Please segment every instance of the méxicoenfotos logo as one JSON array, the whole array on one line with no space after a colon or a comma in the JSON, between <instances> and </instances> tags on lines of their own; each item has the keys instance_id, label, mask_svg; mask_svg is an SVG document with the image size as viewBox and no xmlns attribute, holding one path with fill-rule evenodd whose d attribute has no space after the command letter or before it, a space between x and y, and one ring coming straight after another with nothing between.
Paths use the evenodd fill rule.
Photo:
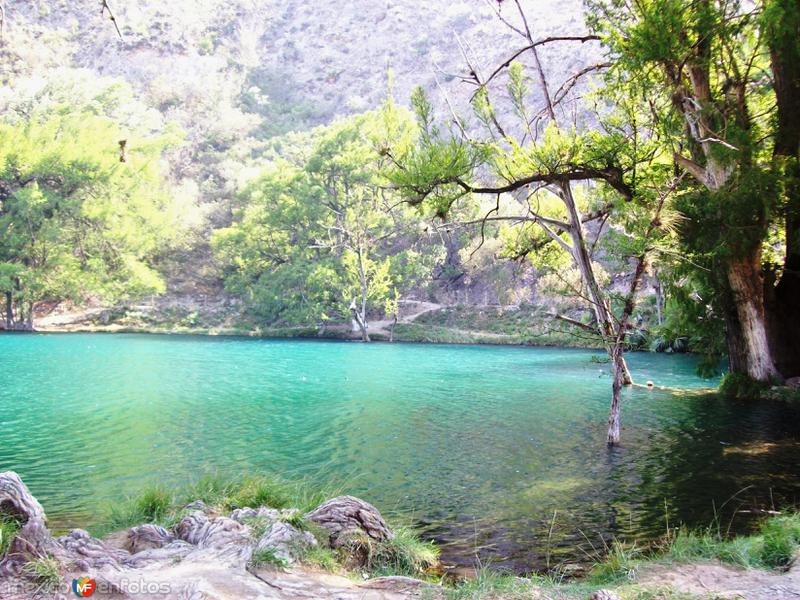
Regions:
<instances>
[{"instance_id":1,"label":"m\u00e9xicoenfotos logo","mask_svg":"<svg viewBox=\"0 0 800 600\"><path fill-rule=\"evenodd\" d=\"M77 597L89 597L96 591L96 582L94 579L87 577L81 577L72 580L72 590Z\"/></svg>"},{"instance_id":2,"label":"m\u00e9xicoenfotos logo","mask_svg":"<svg viewBox=\"0 0 800 600\"><path fill-rule=\"evenodd\" d=\"M72 580L71 584L63 581L54 591L65 596L73 595L80 598L87 598L95 594L105 595L122 594L129 596L145 595L154 596L162 595L166 596L177 590L173 590L173 586L169 583L148 581L141 579L129 579L125 578L112 582L101 579L97 580L88 576L81 576ZM34 598L41 590L41 584L23 579L11 579L9 580L0 580L0 598L11 597Z\"/></svg>"}]
</instances>

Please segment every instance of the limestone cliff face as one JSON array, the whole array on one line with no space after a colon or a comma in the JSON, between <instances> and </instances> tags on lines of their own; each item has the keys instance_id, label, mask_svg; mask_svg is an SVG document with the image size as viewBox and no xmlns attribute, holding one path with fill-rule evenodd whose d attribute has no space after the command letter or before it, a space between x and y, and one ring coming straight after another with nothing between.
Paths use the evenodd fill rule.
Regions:
<instances>
[{"instance_id":1,"label":"limestone cliff face","mask_svg":"<svg viewBox=\"0 0 800 600\"><path fill-rule=\"evenodd\" d=\"M424 86L444 117L451 113L444 96L461 116L470 116L469 98L473 88L459 77L468 74L467 58L485 75L526 41L499 20L495 9L519 26L511 0L312 0L109 0L121 37L99 0L6 0L3 39L0 43L0 83L15 85L0 91L0 112L21 86L31 87L49 75L68 81L109 77L128 82L141 105L156 113L161 123L174 122L184 131L184 143L166 156L175 186L195 198L204 216L204 231L183 255L164 257L162 269L167 275L169 291L191 296L220 294L220 279L207 245L208 230L229 224L237 186L249 165L259 161L264 145L274 136L331 122L334 118L375 108L386 98L388 74L392 73L394 97L405 104L415 86ZM535 37L585 32L581 0L522 0ZM541 52L554 88L586 62L588 53L597 52L596 44L545 46ZM511 118L510 109L500 104L499 111ZM488 297L482 288L475 297Z\"/></svg>"},{"instance_id":2,"label":"limestone cliff face","mask_svg":"<svg viewBox=\"0 0 800 600\"><path fill-rule=\"evenodd\" d=\"M495 6L514 21L513 3L490 0L322 0L311 2L268 0L170 0L109 1L122 34L120 41L113 25L101 12L101 0L29 0L7 2L2 75L42 73L44 69L69 66L89 69L92 73L122 77L144 93L163 111L191 126L215 115L238 129L254 128L262 136L324 123L337 116L376 107L386 95L387 71L393 70L396 96L403 102L415 85L423 85L435 95L443 90L455 98L463 95L463 85L455 75L466 71L462 48L481 66L489 66L524 41L502 24L492 10ZM528 0L524 2L536 37L557 33L578 33L584 30L581 0ZM550 71L558 75L569 73L580 61L581 48L557 48L547 59Z\"/></svg>"}]
</instances>

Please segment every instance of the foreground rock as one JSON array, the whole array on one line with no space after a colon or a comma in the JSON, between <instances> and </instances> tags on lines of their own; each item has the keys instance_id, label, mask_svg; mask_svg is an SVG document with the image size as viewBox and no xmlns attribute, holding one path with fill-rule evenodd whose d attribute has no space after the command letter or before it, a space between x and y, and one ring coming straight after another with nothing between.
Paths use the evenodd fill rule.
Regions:
<instances>
[{"instance_id":1,"label":"foreground rock","mask_svg":"<svg viewBox=\"0 0 800 600\"><path fill-rule=\"evenodd\" d=\"M393 538L393 533L376 508L370 504L353 496L340 496L326 502L307 515L309 519L317 523L329 532L331 545L335 548L342 547L355 536L365 535L372 540L380 542Z\"/></svg>"},{"instance_id":2,"label":"foreground rock","mask_svg":"<svg viewBox=\"0 0 800 600\"><path fill-rule=\"evenodd\" d=\"M75 597L68 586L74 578L91 577L98 587L92 598L182 600L219 600L253 598L323 598L379 600L418 597L432 585L405 577L385 577L358 583L347 578L305 569L297 563L303 553L319 543L312 534L299 530L283 520L297 518L297 510L281 511L266 507L236 509L228 516L212 515L202 503L193 503L192 509L171 529L148 523L131 528L114 543L93 538L87 531L77 529L55 539L47 528L45 511L14 472L0 473L0 510L17 521L20 527L5 556L0 559L0 600L22 600ZM376 509L362 500L347 496L332 500L312 512L335 540L358 532L376 540L387 540L394 534ZM61 583L58 589L46 589L30 567L45 558L58 567ZM265 553L287 568L267 565L259 567L253 556Z\"/></svg>"}]
</instances>

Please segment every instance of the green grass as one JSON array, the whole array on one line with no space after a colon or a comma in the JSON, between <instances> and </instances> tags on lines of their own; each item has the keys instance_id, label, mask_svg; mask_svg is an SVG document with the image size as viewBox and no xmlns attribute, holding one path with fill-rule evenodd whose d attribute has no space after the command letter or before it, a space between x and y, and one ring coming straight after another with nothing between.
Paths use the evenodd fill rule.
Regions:
<instances>
[{"instance_id":1,"label":"green grass","mask_svg":"<svg viewBox=\"0 0 800 600\"><path fill-rule=\"evenodd\" d=\"M492 599L515 600L534 597L544 597L556 600L585 600L593 591L604 588L611 589L624 600L698 600L699 596L677 592L670 588L646 588L637 584L638 571L650 563L679 562L691 562L715 560L745 568L775 569L786 566L800 549L800 512L766 518L756 535L726 538L714 528L692 532L681 532L671 537L661 546L648 551L614 542L603 557L598 559L587 576L583 579L566 581L555 571L545 575L535 575L524 579L485 568L480 569L475 577L459 583L445 592L449 600L477 600ZM714 600L713 596L702 596L703 600Z\"/></svg>"},{"instance_id":2,"label":"green grass","mask_svg":"<svg viewBox=\"0 0 800 600\"><path fill-rule=\"evenodd\" d=\"M367 539L368 547L366 568L373 576L388 575L406 575L410 576L419 575L424 573L438 564L439 549L432 543L421 540L414 531L406 527L400 527L395 530L394 537L383 542L375 542Z\"/></svg>"},{"instance_id":3,"label":"green grass","mask_svg":"<svg viewBox=\"0 0 800 600\"><path fill-rule=\"evenodd\" d=\"M99 524L93 527L93 534L100 536L145 523L154 523L167 527L173 525L186 513L185 506L199 499L219 513L226 514L237 508L266 506L277 509L297 508L299 512L282 515L283 520L297 529L311 532L319 542L318 548L305 550L300 562L328 570L340 570L345 557L328 546L328 533L315 524L305 519L304 514L331 498L341 494L341 490L332 486L312 488L307 481L289 482L276 477L254 476L233 480L216 475L206 475L181 491L173 492L157 487L146 490L140 495L112 504ZM432 543L422 541L409 527L398 527L392 540L377 542L365 537L356 541L365 552L367 572L374 575L420 575L438 563L438 551ZM265 533L268 522L262 519L251 519L247 523L253 531L254 538L258 539ZM265 555L254 557L254 564L277 564Z\"/></svg>"},{"instance_id":4,"label":"green grass","mask_svg":"<svg viewBox=\"0 0 800 600\"><path fill-rule=\"evenodd\" d=\"M257 475L235 480L227 479L218 475L206 475L189 487L179 496L184 505L195 500L201 500L207 504L228 511L238 508L266 506L277 509L296 508L302 513L307 512L340 493L339 487L333 486L323 486L313 487L306 481L287 481L280 478Z\"/></svg>"},{"instance_id":5,"label":"green grass","mask_svg":"<svg viewBox=\"0 0 800 600\"><path fill-rule=\"evenodd\" d=\"M288 562L284 559L276 555L273 549L269 548L258 550L251 556L250 564L252 568L261 568L267 566L271 566L279 568L285 568L289 566Z\"/></svg>"},{"instance_id":6,"label":"green grass","mask_svg":"<svg viewBox=\"0 0 800 600\"><path fill-rule=\"evenodd\" d=\"M342 569L342 558L340 554L333 550L328 546L321 543L316 547L307 549L301 558L301 562L306 565L329 572L336 572Z\"/></svg>"},{"instance_id":7,"label":"green grass","mask_svg":"<svg viewBox=\"0 0 800 600\"><path fill-rule=\"evenodd\" d=\"M167 526L173 523L176 515L176 508L174 504L174 497L165 489L158 487L153 487L146 490L137 496L128 498L110 505L103 520L92 529L96 535L104 535L112 532L147 523L154 523Z\"/></svg>"},{"instance_id":8,"label":"green grass","mask_svg":"<svg viewBox=\"0 0 800 600\"><path fill-rule=\"evenodd\" d=\"M60 585L62 573L62 564L56 559L49 556L44 556L33 560L24 565L22 572L25 576L40 585L36 593L42 592L51 593L56 591Z\"/></svg>"},{"instance_id":9,"label":"green grass","mask_svg":"<svg viewBox=\"0 0 800 600\"><path fill-rule=\"evenodd\" d=\"M670 541L662 557L680 562L689 562L697 560L715 560L745 568L775 569L787 565L795 553L800 552L800 512L770 517L762 523L759 534L729 538L712 528L697 532L680 532Z\"/></svg>"},{"instance_id":10,"label":"green grass","mask_svg":"<svg viewBox=\"0 0 800 600\"><path fill-rule=\"evenodd\" d=\"M595 591L602 589L611 589L623 600L717 600L707 595L701 596L677 592L669 587L646 588L630 582L611 586L594 584L587 581L563 582L558 576L533 576L529 578L522 578L482 568L475 577L461 582L454 587L446 590L445 597L449 600L528 600L532 598L544 598L550 600L586 600ZM434 591L422 596L431 600L442 597Z\"/></svg>"},{"instance_id":11,"label":"green grass","mask_svg":"<svg viewBox=\"0 0 800 600\"><path fill-rule=\"evenodd\" d=\"M10 517L0 515L0 556L4 556L19 530L20 526L18 521Z\"/></svg>"},{"instance_id":12,"label":"green grass","mask_svg":"<svg viewBox=\"0 0 800 600\"><path fill-rule=\"evenodd\" d=\"M216 475L206 475L184 489L172 492L160 487L149 488L137 496L127 498L109 505L100 521L92 527L93 534L100 536L145 523L153 523L168 527L180 520L185 514L184 506L199 499L215 510L225 513L237 508L266 506L277 509L297 508L301 513L288 516L285 520L296 527L303 528L304 522L302 515L339 494L339 488L332 486L321 486L313 489L306 481L289 482L276 477L253 476L237 479L229 479Z\"/></svg>"},{"instance_id":13,"label":"green grass","mask_svg":"<svg viewBox=\"0 0 800 600\"><path fill-rule=\"evenodd\" d=\"M636 572L640 564L641 551L635 546L628 547L617 541L614 541L605 557L594 565L590 571L588 581L597 585L617 584L622 582L635 580Z\"/></svg>"}]
</instances>

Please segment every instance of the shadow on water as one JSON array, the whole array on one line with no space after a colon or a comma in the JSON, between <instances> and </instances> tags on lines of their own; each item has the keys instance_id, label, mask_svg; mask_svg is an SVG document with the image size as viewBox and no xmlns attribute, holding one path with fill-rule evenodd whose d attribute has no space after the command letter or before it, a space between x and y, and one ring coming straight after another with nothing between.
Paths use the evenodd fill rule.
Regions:
<instances>
[{"instance_id":1,"label":"shadow on water","mask_svg":"<svg viewBox=\"0 0 800 600\"><path fill-rule=\"evenodd\" d=\"M590 563L600 558L615 540L642 546L662 539L668 528L697 529L711 527L725 535L752 532L767 511L800 505L800 406L778 401L728 401L711 394L682 396L682 415L661 429L626 427L624 445L614 448L595 447L595 473L591 485L570 487L569 480L562 482L562 499L536 511L538 518L519 514L506 520L480 519L419 523L428 536L443 545L443 561L456 570L488 565L518 573L545 570L574 563Z\"/></svg>"}]
</instances>

